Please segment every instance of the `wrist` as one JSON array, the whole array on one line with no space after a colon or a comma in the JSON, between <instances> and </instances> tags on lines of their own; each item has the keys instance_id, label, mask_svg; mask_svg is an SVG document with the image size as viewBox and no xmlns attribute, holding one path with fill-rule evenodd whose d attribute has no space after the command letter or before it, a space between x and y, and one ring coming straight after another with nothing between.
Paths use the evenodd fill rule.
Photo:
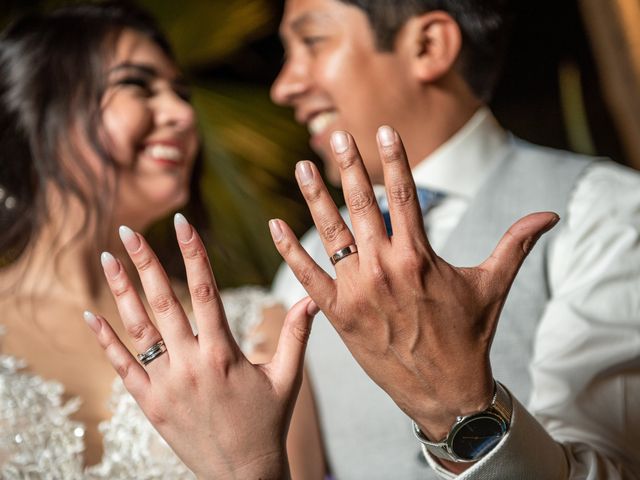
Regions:
<instances>
[{"instance_id":1,"label":"wrist","mask_svg":"<svg viewBox=\"0 0 640 480\"><path fill-rule=\"evenodd\" d=\"M287 480L291 478L286 451L279 452L265 455L241 464L228 465L228 468L219 468L215 467L201 472L195 472L198 480L234 480L252 478L250 479L271 480Z\"/></svg>"},{"instance_id":2,"label":"wrist","mask_svg":"<svg viewBox=\"0 0 640 480\"><path fill-rule=\"evenodd\" d=\"M484 410L489 407L493 400L495 391L495 381L491 377L489 380L478 385L474 388L463 388L455 389L451 388L437 400L421 409L411 416L425 436L431 440L436 441L444 439L458 418L473 414Z\"/></svg>"},{"instance_id":3,"label":"wrist","mask_svg":"<svg viewBox=\"0 0 640 480\"><path fill-rule=\"evenodd\" d=\"M444 437L434 441L426 437L424 433L414 421L413 427L415 436L420 442L425 450L434 456L444 460L459 463L467 463L474 462L482 458L497 446L501 440L508 432L510 427L512 411L512 401L509 392L500 384L496 382L492 400L487 408L457 418Z\"/></svg>"}]
</instances>

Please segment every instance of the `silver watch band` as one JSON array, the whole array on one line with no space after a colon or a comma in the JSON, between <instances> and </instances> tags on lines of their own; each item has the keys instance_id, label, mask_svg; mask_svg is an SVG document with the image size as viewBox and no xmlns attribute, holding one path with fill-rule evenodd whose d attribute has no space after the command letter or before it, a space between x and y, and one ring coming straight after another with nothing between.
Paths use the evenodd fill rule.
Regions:
<instances>
[{"instance_id":1,"label":"silver watch band","mask_svg":"<svg viewBox=\"0 0 640 480\"><path fill-rule=\"evenodd\" d=\"M471 459L463 458L454 451L454 442L456 434L468 423L482 417L490 417L502 424L502 429L501 436L504 436L508 430L510 425L512 412L512 402L510 394L503 385L496 381L494 395L491 404L483 411L468 415L458 417L444 439L438 442L433 442L427 439L414 420L412 423L414 434L426 450L434 456L457 463L478 461L480 457L486 455L493 447L483 452L481 456Z\"/></svg>"}]
</instances>

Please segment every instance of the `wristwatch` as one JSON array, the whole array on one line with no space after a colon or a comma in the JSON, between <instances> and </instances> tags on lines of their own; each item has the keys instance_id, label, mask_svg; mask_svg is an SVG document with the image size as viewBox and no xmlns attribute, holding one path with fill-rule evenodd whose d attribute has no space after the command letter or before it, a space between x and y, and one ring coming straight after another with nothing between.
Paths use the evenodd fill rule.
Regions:
<instances>
[{"instance_id":1,"label":"wristwatch","mask_svg":"<svg viewBox=\"0 0 640 480\"><path fill-rule=\"evenodd\" d=\"M439 442L432 442L428 440L414 421L413 430L416 437L428 452L437 457L454 462L474 462L482 458L492 450L508 432L510 424L512 411L512 402L509 392L496 380L495 385L495 392L491 403L487 409L477 413L458 417L445 438Z\"/></svg>"}]
</instances>

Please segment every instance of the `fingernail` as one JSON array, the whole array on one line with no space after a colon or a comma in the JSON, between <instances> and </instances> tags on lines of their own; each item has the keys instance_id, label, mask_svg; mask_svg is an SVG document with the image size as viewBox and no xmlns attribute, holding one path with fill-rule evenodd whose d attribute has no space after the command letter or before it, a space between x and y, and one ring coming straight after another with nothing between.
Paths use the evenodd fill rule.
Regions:
<instances>
[{"instance_id":1,"label":"fingernail","mask_svg":"<svg viewBox=\"0 0 640 480\"><path fill-rule=\"evenodd\" d=\"M389 147L395 143L395 132L391 127L387 126L381 126L378 130L378 139L381 145L385 147Z\"/></svg>"},{"instance_id":2,"label":"fingernail","mask_svg":"<svg viewBox=\"0 0 640 480\"><path fill-rule=\"evenodd\" d=\"M176 233L177 239L182 243L188 243L193 237L193 228L182 214L176 213L174 217L174 225Z\"/></svg>"},{"instance_id":3,"label":"fingernail","mask_svg":"<svg viewBox=\"0 0 640 480\"><path fill-rule=\"evenodd\" d=\"M320 311L319 307L317 305L314 301L310 301L307 306L306 310L308 315L313 317L313 316L317 315Z\"/></svg>"},{"instance_id":4,"label":"fingernail","mask_svg":"<svg viewBox=\"0 0 640 480\"><path fill-rule=\"evenodd\" d=\"M349 141L348 137L346 133L341 131L335 131L331 136L331 144L333 149L335 153L339 154L344 153L348 149L349 145Z\"/></svg>"},{"instance_id":5,"label":"fingernail","mask_svg":"<svg viewBox=\"0 0 640 480\"><path fill-rule=\"evenodd\" d=\"M87 310L83 312L83 317L88 326L96 333L98 333L100 329L100 322L96 316L91 312Z\"/></svg>"},{"instance_id":6,"label":"fingernail","mask_svg":"<svg viewBox=\"0 0 640 480\"><path fill-rule=\"evenodd\" d=\"M296 170L299 180L302 185L307 185L311 183L313 179L313 171L311 167L311 163L308 161L299 161L296 166Z\"/></svg>"},{"instance_id":7,"label":"fingernail","mask_svg":"<svg viewBox=\"0 0 640 480\"><path fill-rule=\"evenodd\" d=\"M120 271L120 267L119 263L111 253L107 252L103 252L100 257L103 268L105 272L109 278L115 278Z\"/></svg>"},{"instance_id":8,"label":"fingernail","mask_svg":"<svg viewBox=\"0 0 640 480\"><path fill-rule=\"evenodd\" d=\"M552 228L554 226L560 221L560 218L556 213L553 218L549 221L546 227L548 229Z\"/></svg>"},{"instance_id":9,"label":"fingernail","mask_svg":"<svg viewBox=\"0 0 640 480\"><path fill-rule=\"evenodd\" d=\"M283 231L280 224L279 220L275 219L273 219L269 221L269 227L271 235L273 239L276 243L281 241L283 237Z\"/></svg>"},{"instance_id":10,"label":"fingernail","mask_svg":"<svg viewBox=\"0 0 640 480\"><path fill-rule=\"evenodd\" d=\"M132 253L136 252L139 248L141 244L140 240L135 232L128 227L123 225L119 227L119 235L123 244L128 252Z\"/></svg>"}]
</instances>

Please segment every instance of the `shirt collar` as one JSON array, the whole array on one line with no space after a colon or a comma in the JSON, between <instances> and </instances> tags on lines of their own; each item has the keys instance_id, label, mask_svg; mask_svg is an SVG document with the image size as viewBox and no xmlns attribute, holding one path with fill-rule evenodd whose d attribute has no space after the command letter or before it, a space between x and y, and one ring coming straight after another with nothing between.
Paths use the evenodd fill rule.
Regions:
<instances>
[{"instance_id":1,"label":"shirt collar","mask_svg":"<svg viewBox=\"0 0 640 480\"><path fill-rule=\"evenodd\" d=\"M483 183L487 176L505 155L510 142L510 136L505 132L487 107L481 107L461 129L413 169L414 178L417 185L423 187L469 198L473 197Z\"/></svg>"}]
</instances>

